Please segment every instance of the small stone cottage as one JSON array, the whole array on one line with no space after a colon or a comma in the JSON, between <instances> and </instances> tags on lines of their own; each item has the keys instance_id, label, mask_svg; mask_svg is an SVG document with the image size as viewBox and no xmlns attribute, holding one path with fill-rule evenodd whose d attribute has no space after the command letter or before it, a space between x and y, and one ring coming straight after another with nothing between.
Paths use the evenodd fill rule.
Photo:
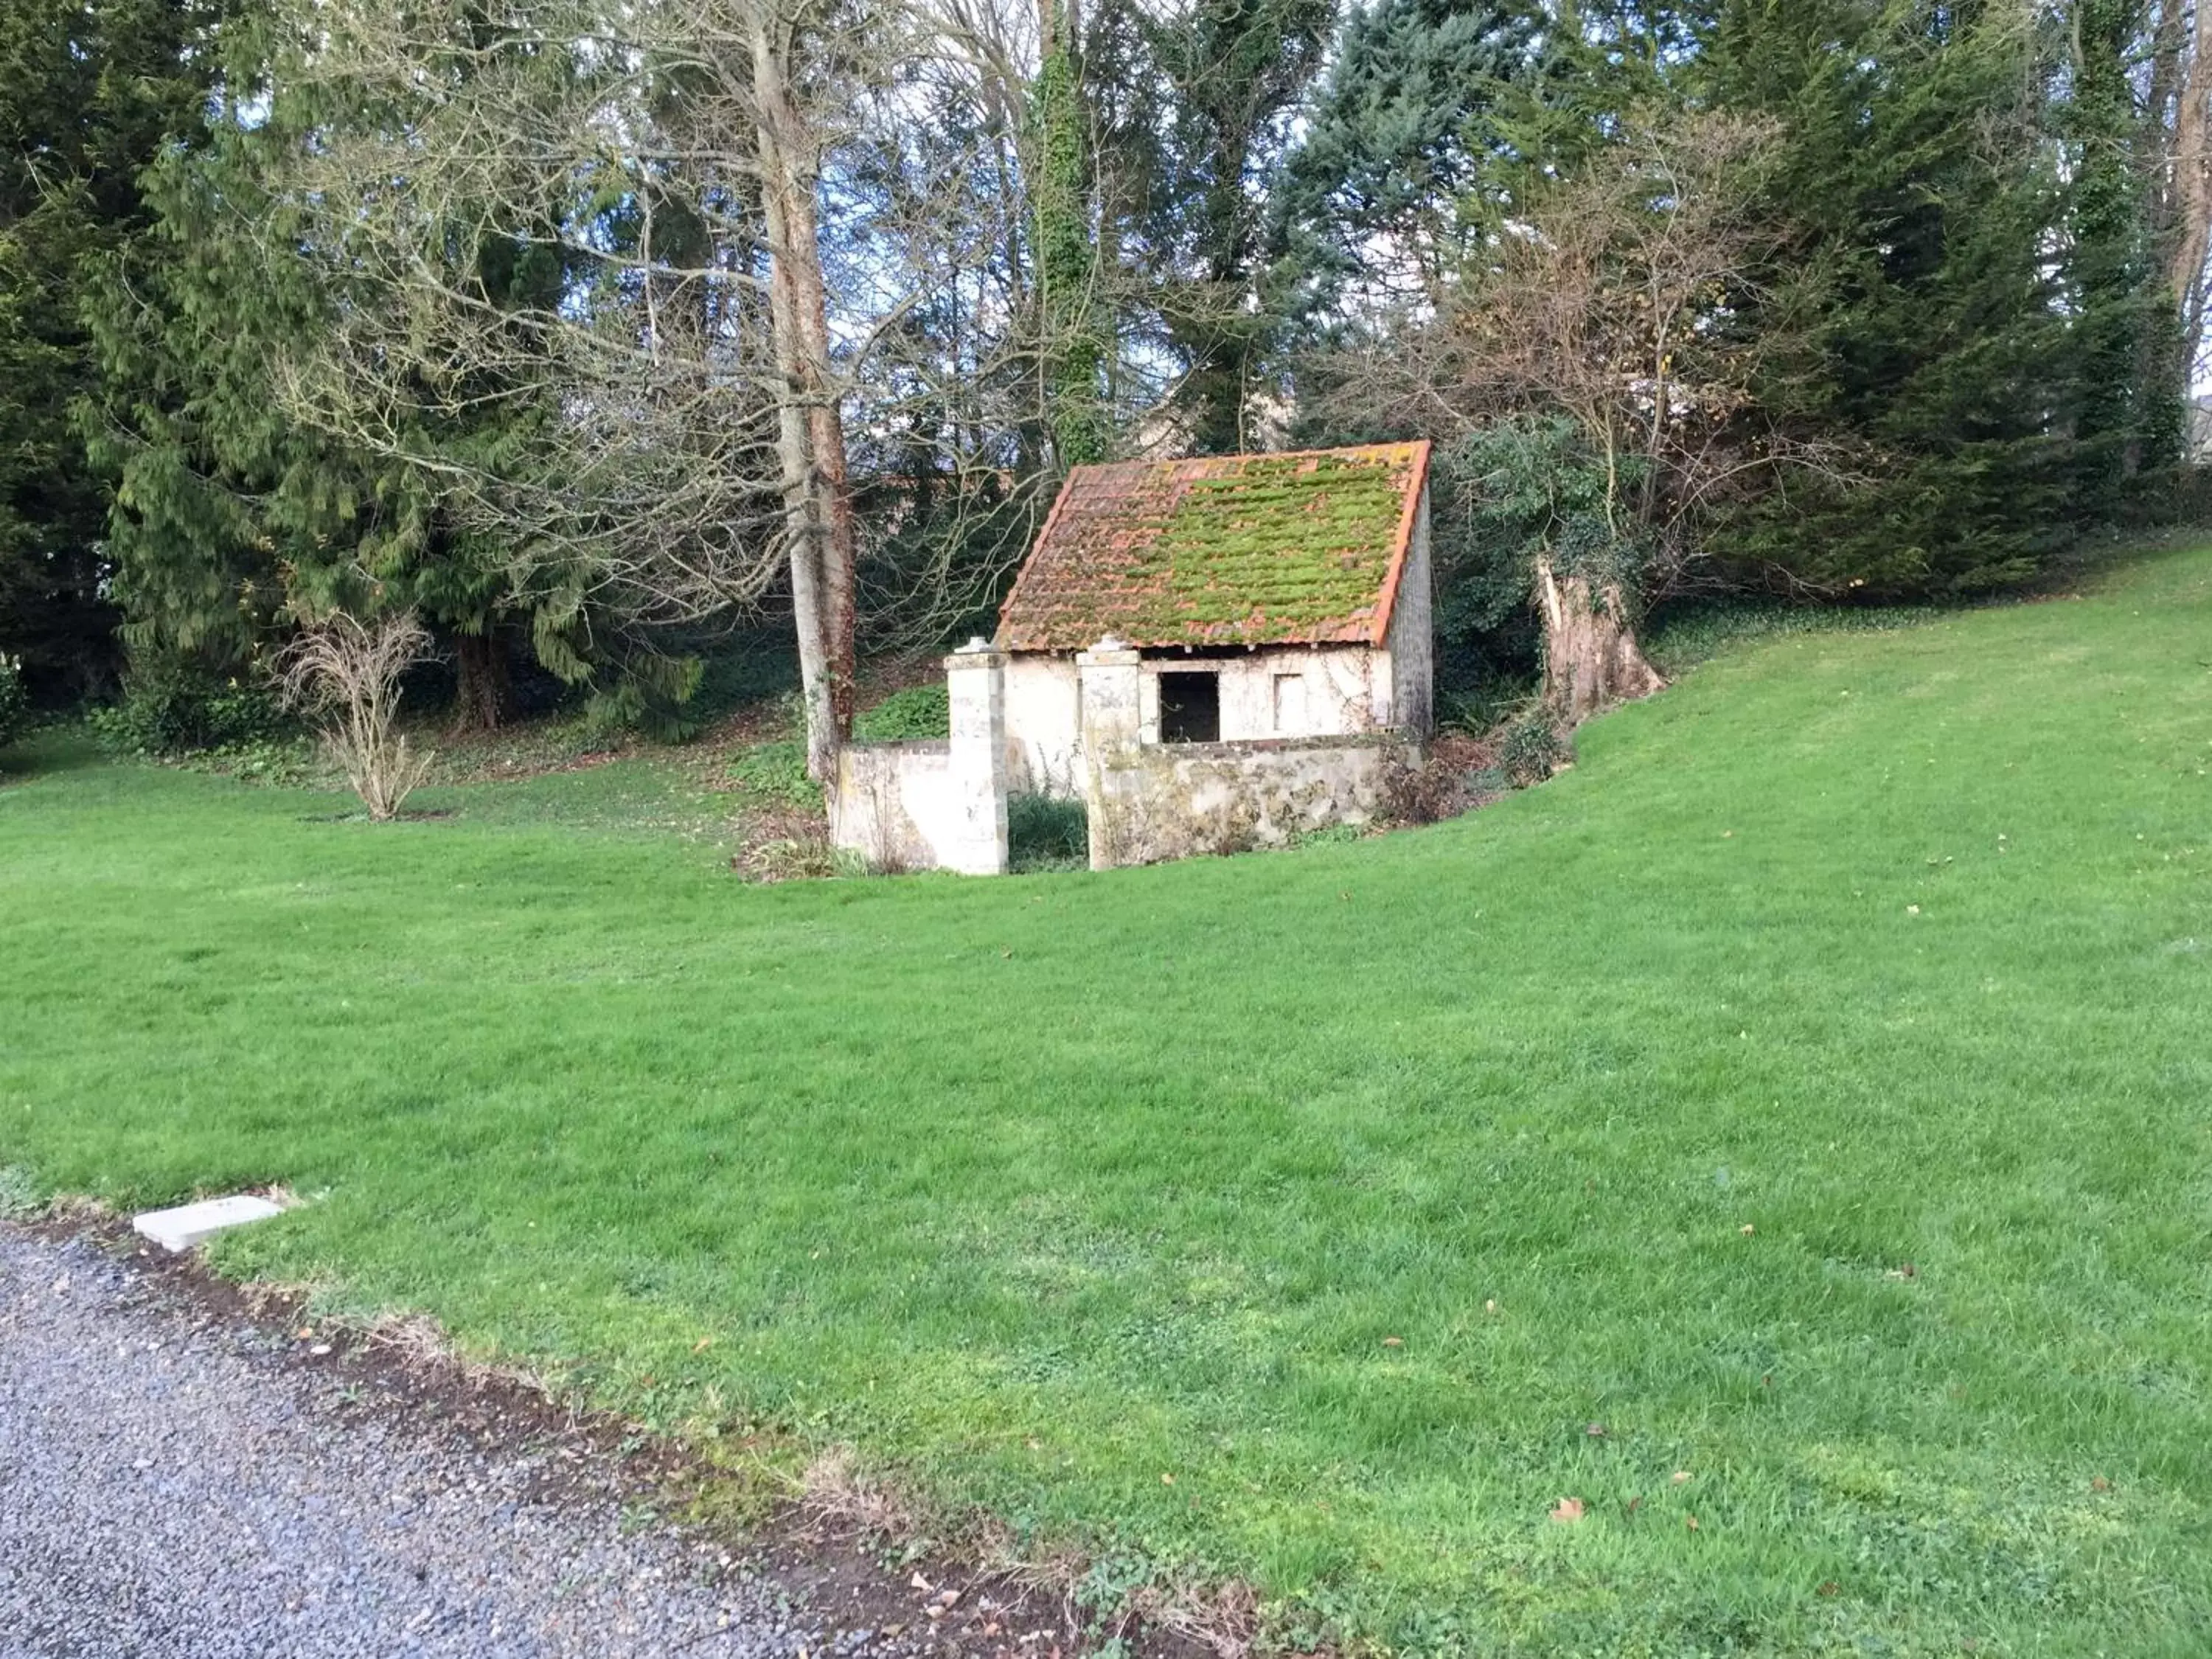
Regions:
<instances>
[{"instance_id":1,"label":"small stone cottage","mask_svg":"<svg viewBox=\"0 0 2212 1659\"><path fill-rule=\"evenodd\" d=\"M1394 758L1427 738L1432 722L1432 645L1427 442L1322 451L1124 463L1073 469L1003 608L996 641L977 640L946 659L951 734L946 742L850 745L842 752L830 810L834 838L881 866L991 872L1006 869L1007 795L1031 792L1085 800L1094 869L1263 845L1373 814Z\"/></svg>"},{"instance_id":2,"label":"small stone cottage","mask_svg":"<svg viewBox=\"0 0 2212 1659\"><path fill-rule=\"evenodd\" d=\"M1083 779L1077 655L1109 639L1139 655L1138 741L1149 744L1342 737L1394 728L1422 738L1431 726L1432 651L1428 501L1429 445L1425 441L1315 452L1132 462L1073 468L1002 611L997 644L1006 654L1006 726L1018 760L1014 787L1080 796Z\"/></svg>"}]
</instances>

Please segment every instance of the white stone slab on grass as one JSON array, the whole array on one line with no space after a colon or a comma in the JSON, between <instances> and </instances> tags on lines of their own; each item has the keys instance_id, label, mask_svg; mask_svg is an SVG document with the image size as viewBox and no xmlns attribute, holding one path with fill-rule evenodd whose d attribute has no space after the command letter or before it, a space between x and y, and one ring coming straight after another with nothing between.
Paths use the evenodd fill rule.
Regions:
<instances>
[{"instance_id":1,"label":"white stone slab on grass","mask_svg":"<svg viewBox=\"0 0 2212 1659\"><path fill-rule=\"evenodd\" d=\"M175 1254L189 1250L219 1231L283 1214L282 1207L269 1200L251 1194L234 1194L162 1210L141 1213L132 1218L134 1231Z\"/></svg>"}]
</instances>

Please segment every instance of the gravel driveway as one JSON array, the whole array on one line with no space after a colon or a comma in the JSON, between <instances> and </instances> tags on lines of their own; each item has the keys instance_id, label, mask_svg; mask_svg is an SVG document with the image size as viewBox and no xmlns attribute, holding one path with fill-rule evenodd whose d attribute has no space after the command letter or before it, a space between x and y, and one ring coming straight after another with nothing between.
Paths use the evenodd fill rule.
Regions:
<instances>
[{"instance_id":1,"label":"gravel driveway","mask_svg":"<svg viewBox=\"0 0 2212 1659\"><path fill-rule=\"evenodd\" d=\"M753 1568L659 1526L627 1527L617 1486L576 1475L574 1452L544 1445L487 1446L424 1410L369 1402L343 1364L304 1365L282 1357L296 1346L159 1275L123 1267L92 1242L54 1242L0 1225L0 1659L302 1655L799 1656L914 1653L938 1644L837 1631Z\"/></svg>"}]
</instances>

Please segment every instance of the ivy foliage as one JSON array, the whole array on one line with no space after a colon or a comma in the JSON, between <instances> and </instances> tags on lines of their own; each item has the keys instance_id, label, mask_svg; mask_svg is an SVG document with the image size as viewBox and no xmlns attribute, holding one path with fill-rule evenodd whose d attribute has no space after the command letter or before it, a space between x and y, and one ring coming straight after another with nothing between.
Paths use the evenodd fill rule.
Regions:
<instances>
[{"instance_id":1,"label":"ivy foliage","mask_svg":"<svg viewBox=\"0 0 2212 1659\"><path fill-rule=\"evenodd\" d=\"M943 738L950 734L949 693L942 683L908 688L894 693L854 719L854 738L863 742L891 742Z\"/></svg>"},{"instance_id":2,"label":"ivy foliage","mask_svg":"<svg viewBox=\"0 0 2212 1659\"><path fill-rule=\"evenodd\" d=\"M1090 130L1066 9L1055 6L1059 23L1039 70L1033 93L1039 173L1036 192L1036 259L1046 341L1049 426L1058 461L1064 468L1105 459L1111 431L1102 386L1107 350L1097 297Z\"/></svg>"}]
</instances>

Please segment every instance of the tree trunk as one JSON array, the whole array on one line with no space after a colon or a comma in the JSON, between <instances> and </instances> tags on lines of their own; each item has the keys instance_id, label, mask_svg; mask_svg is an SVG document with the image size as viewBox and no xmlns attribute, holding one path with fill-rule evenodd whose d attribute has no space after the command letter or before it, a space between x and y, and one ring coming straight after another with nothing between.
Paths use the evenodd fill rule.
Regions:
<instances>
[{"instance_id":1,"label":"tree trunk","mask_svg":"<svg viewBox=\"0 0 2212 1659\"><path fill-rule=\"evenodd\" d=\"M503 645L488 623L480 632L456 635L457 685L453 708L453 729L460 732L495 731L504 725L511 707L511 683L507 657Z\"/></svg>"},{"instance_id":2,"label":"tree trunk","mask_svg":"<svg viewBox=\"0 0 2212 1659\"><path fill-rule=\"evenodd\" d=\"M789 543L795 625L801 669L809 775L825 784L834 777L837 750L850 732L854 681L854 529L849 499L842 422L832 384L812 172L805 161L806 136L790 86L787 46L771 37L768 18L756 13L750 30L764 218L771 263L770 321L780 388L778 449Z\"/></svg>"},{"instance_id":3,"label":"tree trunk","mask_svg":"<svg viewBox=\"0 0 2212 1659\"><path fill-rule=\"evenodd\" d=\"M1622 594L1617 587L1595 587L1585 575L1558 575L1547 558L1537 564L1537 588L1545 638L1544 699L1570 726L1616 703L1645 696L1662 688L1665 683L1643 654L1627 619Z\"/></svg>"},{"instance_id":4,"label":"tree trunk","mask_svg":"<svg viewBox=\"0 0 2212 1659\"><path fill-rule=\"evenodd\" d=\"M855 710L856 537L841 412L833 382L823 280L818 256L817 222L811 176L791 191L787 228L794 253L789 263L793 308L799 335L817 509L823 523L823 567L824 645L832 717L838 742L848 739Z\"/></svg>"},{"instance_id":5,"label":"tree trunk","mask_svg":"<svg viewBox=\"0 0 2212 1659\"><path fill-rule=\"evenodd\" d=\"M2212 3L2199 3L2194 20L2193 37L2181 76L2174 139L2175 210L2167 282L2179 308L2182 332L2190 361L2185 376L2193 371L2203 318L2208 242L2212 240Z\"/></svg>"}]
</instances>

